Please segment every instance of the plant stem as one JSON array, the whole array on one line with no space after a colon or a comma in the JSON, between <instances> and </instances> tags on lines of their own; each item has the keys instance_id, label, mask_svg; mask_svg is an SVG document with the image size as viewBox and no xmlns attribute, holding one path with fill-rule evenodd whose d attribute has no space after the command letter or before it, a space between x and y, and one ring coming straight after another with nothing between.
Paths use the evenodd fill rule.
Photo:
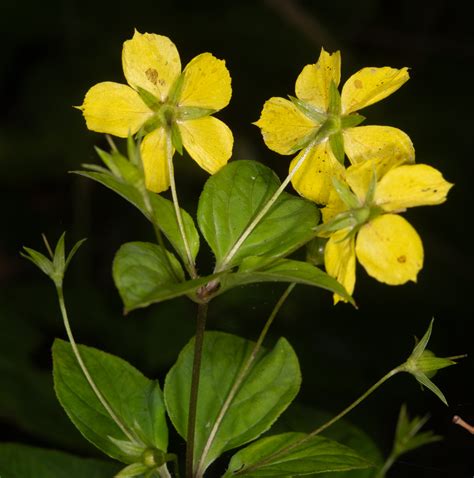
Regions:
<instances>
[{"instance_id":1,"label":"plant stem","mask_svg":"<svg viewBox=\"0 0 474 478\"><path fill-rule=\"evenodd\" d=\"M161 478L172 478L172 477L167 467L166 463L165 463L157 470L160 477Z\"/></svg>"},{"instance_id":2,"label":"plant stem","mask_svg":"<svg viewBox=\"0 0 474 478\"><path fill-rule=\"evenodd\" d=\"M236 241L231 249L224 258L222 262L216 268L215 272L220 272L226 269L229 264L244 242L271 208L299 169L307 157L309 153L314 146L314 140L306 147L297 163L280 186L243 232L237 241Z\"/></svg>"},{"instance_id":3,"label":"plant stem","mask_svg":"<svg viewBox=\"0 0 474 478\"><path fill-rule=\"evenodd\" d=\"M196 330L194 349L194 354L190 398L187 431L186 464L186 478L192 478L194 473L193 464L195 437L198 393L199 388L200 374L203 347L204 335L206 323L208 307L208 303L199 303L198 308Z\"/></svg>"},{"instance_id":4,"label":"plant stem","mask_svg":"<svg viewBox=\"0 0 474 478\"><path fill-rule=\"evenodd\" d=\"M220 410L213 427L210 432L198 465L196 474L196 478L201 478L205 470L205 460L221 424L227 412L239 390L242 383L248 374L253 363L259 351L271 325L279 311L295 286L297 284L291 283L281 296L273 309L264 326L248 358L241 368L232 387L229 392Z\"/></svg>"},{"instance_id":5,"label":"plant stem","mask_svg":"<svg viewBox=\"0 0 474 478\"><path fill-rule=\"evenodd\" d=\"M391 467L395 461L396 460L396 456L394 454L390 454L385 461L383 467L379 470L375 476L375 478L385 478L386 473Z\"/></svg>"},{"instance_id":6,"label":"plant stem","mask_svg":"<svg viewBox=\"0 0 474 478\"><path fill-rule=\"evenodd\" d=\"M66 308L62 287L56 287L59 303L64 324L68 338L77 361L86 379L97 398L115 423L130 441L135 444L141 444L141 442L136 439L123 423L122 423L98 388L91 376L81 356L73 335L70 325Z\"/></svg>"},{"instance_id":7,"label":"plant stem","mask_svg":"<svg viewBox=\"0 0 474 478\"><path fill-rule=\"evenodd\" d=\"M330 420L302 438L283 448L262 460L242 469L235 473L236 476L244 472L247 473L251 470L256 469L285 455L310 440L314 437L321 433L343 417L368 397L386 381L398 373L404 371L403 365L393 369L385 375L345 409Z\"/></svg>"},{"instance_id":8,"label":"plant stem","mask_svg":"<svg viewBox=\"0 0 474 478\"><path fill-rule=\"evenodd\" d=\"M198 277L187 237L185 231L177 194L174 174L173 157L173 151L170 133L168 131L166 139L167 158L171 191L178 227L182 238L186 253L188 265L187 266L188 271L193 279Z\"/></svg>"}]
</instances>

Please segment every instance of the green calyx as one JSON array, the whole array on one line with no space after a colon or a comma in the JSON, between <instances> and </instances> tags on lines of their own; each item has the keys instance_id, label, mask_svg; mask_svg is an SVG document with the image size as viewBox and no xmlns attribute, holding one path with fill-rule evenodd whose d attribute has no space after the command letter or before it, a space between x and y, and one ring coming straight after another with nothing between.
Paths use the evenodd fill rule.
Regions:
<instances>
[{"instance_id":1,"label":"green calyx","mask_svg":"<svg viewBox=\"0 0 474 478\"><path fill-rule=\"evenodd\" d=\"M152 448L147 448L143 453L141 459L142 463L149 468L162 466L166 461L166 454L158 449Z\"/></svg>"}]
</instances>

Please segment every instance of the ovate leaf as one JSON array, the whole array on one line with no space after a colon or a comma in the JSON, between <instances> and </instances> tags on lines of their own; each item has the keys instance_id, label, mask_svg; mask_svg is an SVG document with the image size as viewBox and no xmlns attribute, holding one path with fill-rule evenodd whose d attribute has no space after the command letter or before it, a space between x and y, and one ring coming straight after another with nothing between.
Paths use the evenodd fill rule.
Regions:
<instances>
[{"instance_id":1,"label":"ovate leaf","mask_svg":"<svg viewBox=\"0 0 474 478\"><path fill-rule=\"evenodd\" d=\"M187 294L193 294L201 286L209 282L214 276L205 277L184 282L184 273L179 262L172 254L155 244L143 242L131 242L121 246L114 259L113 266L113 277L127 311Z\"/></svg>"},{"instance_id":2,"label":"ovate leaf","mask_svg":"<svg viewBox=\"0 0 474 478\"><path fill-rule=\"evenodd\" d=\"M209 178L200 197L198 209L198 224L206 240L210 246L216 258L218 268L244 231L258 213L265 205L280 185L280 181L272 170L255 161L235 161L225 166L217 173ZM283 257L314 237L313 229L319 221L319 211L313 203L284 192L242 245L231 261L227 264L227 268L240 263L244 257L263 255L275 257Z\"/></svg>"},{"instance_id":3,"label":"ovate leaf","mask_svg":"<svg viewBox=\"0 0 474 478\"><path fill-rule=\"evenodd\" d=\"M70 454L57 451L43 449L19 444L0 443L0 478L110 478L121 468L115 464L92 459L79 458Z\"/></svg>"},{"instance_id":4,"label":"ovate leaf","mask_svg":"<svg viewBox=\"0 0 474 478\"><path fill-rule=\"evenodd\" d=\"M133 367L122 359L93 348L79 345L79 353L90 375L102 395L119 420L132 436L147 447L166 451L168 443L168 436L162 392L157 381L149 380ZM77 361L70 344L56 338L53 347L53 371L55 388L58 399L71 420L85 437L104 453L125 463L130 463L134 461L121 443L126 443L130 440L107 412L92 389Z\"/></svg>"},{"instance_id":5,"label":"ovate leaf","mask_svg":"<svg viewBox=\"0 0 474 478\"><path fill-rule=\"evenodd\" d=\"M310 263L287 259L279 259L269 264L268 257L248 257L242 263L237 272L226 276L223 280L223 289L256 282L291 282L318 287L334 292L352 303L353 301L352 297L348 294L343 286L333 278Z\"/></svg>"},{"instance_id":6,"label":"ovate leaf","mask_svg":"<svg viewBox=\"0 0 474 478\"><path fill-rule=\"evenodd\" d=\"M268 351L261 350L220 425L213 440L208 445L208 449L201 465L201 472L225 451L237 447L254 439L268 429L294 398L300 387L301 377L297 357L286 339L280 339L272 350ZM226 399L238 374L254 346L253 342L228 334L217 332L205 332L197 413L195 444L195 460L197 464L215 424L222 405ZM165 383L165 401L170 418L181 436L186 437L194 344L194 338L184 348L180 354L177 362L168 373Z\"/></svg>"},{"instance_id":7,"label":"ovate leaf","mask_svg":"<svg viewBox=\"0 0 474 478\"><path fill-rule=\"evenodd\" d=\"M256 477L276 477L280 478L331 472L368 468L372 465L351 449L334 441L319 436L313 437L301 444L295 446L297 442L308 435L301 433L286 433L261 439L236 453L232 458L227 471L223 477L227 478L235 476ZM294 446L291 450L283 452L288 446Z\"/></svg>"}]
</instances>

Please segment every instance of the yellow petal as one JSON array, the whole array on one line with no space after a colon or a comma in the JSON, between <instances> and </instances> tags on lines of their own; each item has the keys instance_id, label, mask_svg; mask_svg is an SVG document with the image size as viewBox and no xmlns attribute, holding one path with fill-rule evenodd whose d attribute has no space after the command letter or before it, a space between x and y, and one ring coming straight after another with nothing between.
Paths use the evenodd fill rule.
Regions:
<instances>
[{"instance_id":1,"label":"yellow petal","mask_svg":"<svg viewBox=\"0 0 474 478\"><path fill-rule=\"evenodd\" d=\"M211 174L213 174L226 164L232 154L233 140L233 136L231 131L226 124L214 117L209 116L193 120L186 121L179 123L179 127L182 137L183 144L191 157L205 170Z\"/></svg>"},{"instance_id":2,"label":"yellow petal","mask_svg":"<svg viewBox=\"0 0 474 478\"><path fill-rule=\"evenodd\" d=\"M167 190L170 184L169 175L169 171L167 159L167 135L164 128L159 128L145 136L141 144L141 153L145 176L145 181L147 189L158 193Z\"/></svg>"},{"instance_id":3,"label":"yellow petal","mask_svg":"<svg viewBox=\"0 0 474 478\"><path fill-rule=\"evenodd\" d=\"M362 69L350 77L344 85L342 90L341 101L343 114L347 114L361 109L385 98L401 87L409 78L408 70L406 67L399 70L388 67L377 68L371 67Z\"/></svg>"},{"instance_id":4,"label":"yellow petal","mask_svg":"<svg viewBox=\"0 0 474 478\"><path fill-rule=\"evenodd\" d=\"M268 100L265 103L259 120L254 124L260 128L264 141L268 148L280 154L287 155L292 154L298 150L298 146L306 138L313 134L319 126L302 113L291 101L278 97L273 97Z\"/></svg>"},{"instance_id":5,"label":"yellow petal","mask_svg":"<svg viewBox=\"0 0 474 478\"><path fill-rule=\"evenodd\" d=\"M126 137L130 134L135 134L138 130L153 113L144 103L136 92L128 86L112 82L102 82L90 88L85 97L83 105L78 108L81 109L86 120L87 128L93 131L109 134L120 137Z\"/></svg>"},{"instance_id":6,"label":"yellow petal","mask_svg":"<svg viewBox=\"0 0 474 478\"><path fill-rule=\"evenodd\" d=\"M434 205L442 203L446 200L447 193L453 185L445 181L441 173L437 170L427 165L422 164L401 166L391 170L385 175L377 186L375 194L375 202L387 211L399 211L411 207L426 205Z\"/></svg>"},{"instance_id":7,"label":"yellow petal","mask_svg":"<svg viewBox=\"0 0 474 478\"><path fill-rule=\"evenodd\" d=\"M171 87L181 72L181 66L179 54L173 42L167 37L149 33L142 34L135 30L133 38L124 42L122 54L122 61L124 73L128 83L134 88L140 87L153 94L161 101L165 101Z\"/></svg>"},{"instance_id":8,"label":"yellow petal","mask_svg":"<svg viewBox=\"0 0 474 478\"><path fill-rule=\"evenodd\" d=\"M352 164L354 164L371 159L376 159L387 163L387 167L397 165L404 163L411 163L415 161L415 153L413 145L408 135L399 129L387 126L362 126L347 129L343 131L344 143L344 148L347 155Z\"/></svg>"},{"instance_id":9,"label":"yellow petal","mask_svg":"<svg viewBox=\"0 0 474 478\"><path fill-rule=\"evenodd\" d=\"M327 242L324 255L326 272L333 277L345 287L348 293L352 295L355 284L355 274L356 268L354 240L354 235L348 236L350 229L343 229L333 234ZM334 303L344 299L336 294L334 294Z\"/></svg>"},{"instance_id":10,"label":"yellow petal","mask_svg":"<svg viewBox=\"0 0 474 478\"><path fill-rule=\"evenodd\" d=\"M203 53L194 58L186 67L184 71L184 80L179 102L179 106L191 106L217 110L224 108L229 103L231 96L231 78L223 60L218 59L209 53Z\"/></svg>"},{"instance_id":11,"label":"yellow petal","mask_svg":"<svg viewBox=\"0 0 474 478\"><path fill-rule=\"evenodd\" d=\"M298 77L296 82L295 91L297 97L311 104L322 112L327 112L329 105L329 89L332 80L337 88L340 81L341 59L339 51L331 54L322 49L319 58L316 64L306 65Z\"/></svg>"},{"instance_id":12,"label":"yellow petal","mask_svg":"<svg viewBox=\"0 0 474 478\"><path fill-rule=\"evenodd\" d=\"M335 200L337 196L332 180L333 176L343 181L345 174L345 169L337 160L334 156L327 140L326 140L311 149L303 163L295 174L292 180L293 187L301 195L319 204L327 204ZM305 150L302 150L293 160L290 165L290 172L295 167Z\"/></svg>"},{"instance_id":13,"label":"yellow petal","mask_svg":"<svg viewBox=\"0 0 474 478\"><path fill-rule=\"evenodd\" d=\"M416 282L417 275L423 265L423 248L422 243L415 229L401 216L392 214L385 214L376 218L361 228L357 236L356 245L356 253L359 261L370 275L379 281L392 285L397 285L405 283L410 280Z\"/></svg>"}]
</instances>

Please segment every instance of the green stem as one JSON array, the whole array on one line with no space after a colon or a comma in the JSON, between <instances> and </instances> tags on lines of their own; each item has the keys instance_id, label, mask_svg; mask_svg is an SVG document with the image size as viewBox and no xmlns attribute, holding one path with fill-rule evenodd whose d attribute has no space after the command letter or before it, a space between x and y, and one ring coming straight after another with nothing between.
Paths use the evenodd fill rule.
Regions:
<instances>
[{"instance_id":1,"label":"green stem","mask_svg":"<svg viewBox=\"0 0 474 478\"><path fill-rule=\"evenodd\" d=\"M398 366L389 372L373 385L357 399L341 412L330 420L302 438L285 447L262 460L247 467L245 467L235 473L236 476L245 472L246 474L251 470L259 468L267 463L271 462L278 458L282 457L324 431L351 411L369 396L385 382L398 373L404 371L403 366Z\"/></svg>"},{"instance_id":2,"label":"green stem","mask_svg":"<svg viewBox=\"0 0 474 478\"><path fill-rule=\"evenodd\" d=\"M189 244L185 231L177 194L174 174L173 157L173 151L170 133L168 131L166 141L167 153L167 160L169 172L170 185L174 207L179 230L182 238L187 258L187 269L193 279L197 278L198 276L192 256Z\"/></svg>"},{"instance_id":3,"label":"green stem","mask_svg":"<svg viewBox=\"0 0 474 478\"><path fill-rule=\"evenodd\" d=\"M197 408L198 392L199 388L200 374L204 337L208 307L208 303L199 303L198 308L194 352L192 376L187 431L186 466L186 478L192 478L194 473L193 464L195 439L195 435Z\"/></svg>"},{"instance_id":4,"label":"green stem","mask_svg":"<svg viewBox=\"0 0 474 478\"><path fill-rule=\"evenodd\" d=\"M385 478L386 473L391 467L395 461L396 460L396 456L392 454L390 454L385 461L383 466L378 472L375 476L374 478Z\"/></svg>"},{"instance_id":5,"label":"green stem","mask_svg":"<svg viewBox=\"0 0 474 478\"><path fill-rule=\"evenodd\" d=\"M180 282L180 279L174 269L171 262L169 255L168 255L161 230L157 224L154 219L154 214L148 191L144 188L140 188L145 207L148 214L154 230L158 243L163 250L165 255L168 268L169 272L173 275L177 282Z\"/></svg>"},{"instance_id":6,"label":"green stem","mask_svg":"<svg viewBox=\"0 0 474 478\"><path fill-rule=\"evenodd\" d=\"M220 272L225 270L244 242L271 208L299 169L307 157L309 153L314 146L314 140L306 147L297 163L277 190L242 233L231 249L216 268L215 272Z\"/></svg>"},{"instance_id":7,"label":"green stem","mask_svg":"<svg viewBox=\"0 0 474 478\"><path fill-rule=\"evenodd\" d=\"M127 428L120 420L98 388L91 376L81 356L73 335L70 325L64 299L63 291L61 286L57 286L56 288L61 312L66 332L74 354L79 365L86 379L97 398L115 423L130 441L135 444L142 444Z\"/></svg>"},{"instance_id":8,"label":"green stem","mask_svg":"<svg viewBox=\"0 0 474 478\"><path fill-rule=\"evenodd\" d=\"M251 368L266 336L270 327L279 311L295 286L296 284L292 283L286 289L276 304L266 322L248 358L241 368L232 387L227 396L220 410L213 427L211 430L201 456L197 469L196 478L201 478L205 470L205 460L221 424L227 412L240 388L241 385Z\"/></svg>"}]
</instances>

